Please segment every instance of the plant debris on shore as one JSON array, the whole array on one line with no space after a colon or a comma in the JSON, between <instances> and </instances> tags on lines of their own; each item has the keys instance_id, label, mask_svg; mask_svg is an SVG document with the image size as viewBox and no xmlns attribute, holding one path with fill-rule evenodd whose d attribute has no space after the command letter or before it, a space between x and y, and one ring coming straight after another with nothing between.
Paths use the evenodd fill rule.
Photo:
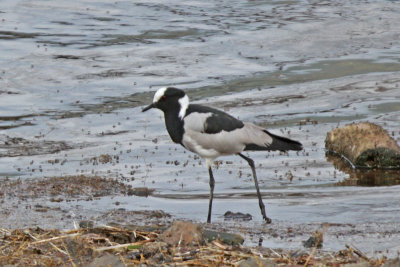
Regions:
<instances>
[{"instance_id":1,"label":"plant debris on shore","mask_svg":"<svg viewBox=\"0 0 400 267\"><path fill-rule=\"evenodd\" d=\"M170 245L160 239L163 230L145 231L139 227L133 230L121 227L101 226L103 227L85 228L64 231L56 230L46 230L41 228L17 230L0 229L0 266L19 266L152 266L285 266L341 266L348 264L360 263L364 266L380 266L389 261L383 258L379 259L369 258L355 248L348 246L344 249L335 253L325 252L314 247L304 251L275 250L270 248L260 247L245 247L238 245L228 245L219 240L208 241L203 244L182 244Z\"/></svg>"}]
</instances>

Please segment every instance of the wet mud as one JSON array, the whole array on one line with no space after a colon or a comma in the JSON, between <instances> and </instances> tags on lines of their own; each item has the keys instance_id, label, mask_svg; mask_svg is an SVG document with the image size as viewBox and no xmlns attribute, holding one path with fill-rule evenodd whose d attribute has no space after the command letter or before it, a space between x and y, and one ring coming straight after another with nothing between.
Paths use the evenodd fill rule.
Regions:
<instances>
[{"instance_id":1,"label":"wet mud","mask_svg":"<svg viewBox=\"0 0 400 267\"><path fill-rule=\"evenodd\" d=\"M0 135L0 157L10 157L25 156L57 153L63 151L69 150L73 147L63 142L59 142L43 140L40 140L40 136L38 136L32 140L28 140L23 138L17 137L12 137L5 135Z\"/></svg>"}]
</instances>

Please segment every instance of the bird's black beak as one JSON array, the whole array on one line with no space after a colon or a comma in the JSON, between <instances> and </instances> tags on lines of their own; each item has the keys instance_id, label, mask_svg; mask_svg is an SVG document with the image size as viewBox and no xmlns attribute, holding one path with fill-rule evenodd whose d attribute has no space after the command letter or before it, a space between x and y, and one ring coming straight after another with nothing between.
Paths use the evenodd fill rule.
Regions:
<instances>
[{"instance_id":1,"label":"bird's black beak","mask_svg":"<svg viewBox=\"0 0 400 267\"><path fill-rule=\"evenodd\" d=\"M155 107L153 102L152 104L151 104L146 107L142 109L142 112L144 112Z\"/></svg>"}]
</instances>

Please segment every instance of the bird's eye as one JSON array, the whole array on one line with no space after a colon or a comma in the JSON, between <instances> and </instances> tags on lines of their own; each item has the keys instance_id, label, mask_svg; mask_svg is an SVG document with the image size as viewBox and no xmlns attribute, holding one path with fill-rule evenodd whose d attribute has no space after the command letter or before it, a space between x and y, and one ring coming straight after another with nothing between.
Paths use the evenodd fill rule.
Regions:
<instances>
[{"instance_id":1,"label":"bird's eye","mask_svg":"<svg viewBox=\"0 0 400 267\"><path fill-rule=\"evenodd\" d=\"M167 98L164 94L161 98L162 101L165 101Z\"/></svg>"}]
</instances>

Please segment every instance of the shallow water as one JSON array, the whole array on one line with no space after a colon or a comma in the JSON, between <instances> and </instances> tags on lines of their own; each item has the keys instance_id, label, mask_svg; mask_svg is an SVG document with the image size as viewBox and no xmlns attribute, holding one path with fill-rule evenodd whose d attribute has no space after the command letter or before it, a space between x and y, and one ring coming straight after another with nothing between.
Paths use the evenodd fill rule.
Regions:
<instances>
[{"instance_id":1,"label":"shallow water","mask_svg":"<svg viewBox=\"0 0 400 267\"><path fill-rule=\"evenodd\" d=\"M327 132L338 125L367 120L381 125L399 141L400 95L400 38L397 24L400 19L400 5L393 1L189 1L56 1L3 0L0 4L0 176L21 179L84 173L115 177L136 187L145 186L155 189L155 194L148 198L120 197L121 207L128 209L162 209L179 218L205 221L208 198L208 176L203 161L171 142L164 128L162 113L155 111L141 113L141 106L151 101L154 92L159 86L173 85L186 90L193 101L220 108L240 118L266 127L273 132L301 141L305 148L304 152L283 154L277 152L248 154L256 161L261 190L270 217L278 223L272 229L320 223L368 224L363 228L382 223L394 231L399 220L399 186L367 187L347 186L346 180L353 179L352 175L335 168L325 157L324 140ZM215 172L216 184L213 216L214 222L224 222L222 215L228 210L250 213L257 227L263 228L256 199L250 170L244 161L237 157L224 157ZM84 208L103 211L114 207L115 199L104 198L90 203L78 203ZM400 249L397 242L382 237L382 242L374 244L366 242L373 252L389 249L392 254ZM112 155L113 161L93 166L93 158L102 154ZM331 247L340 247L343 242L331 241ZM277 247L283 244L270 241Z\"/></svg>"}]
</instances>

